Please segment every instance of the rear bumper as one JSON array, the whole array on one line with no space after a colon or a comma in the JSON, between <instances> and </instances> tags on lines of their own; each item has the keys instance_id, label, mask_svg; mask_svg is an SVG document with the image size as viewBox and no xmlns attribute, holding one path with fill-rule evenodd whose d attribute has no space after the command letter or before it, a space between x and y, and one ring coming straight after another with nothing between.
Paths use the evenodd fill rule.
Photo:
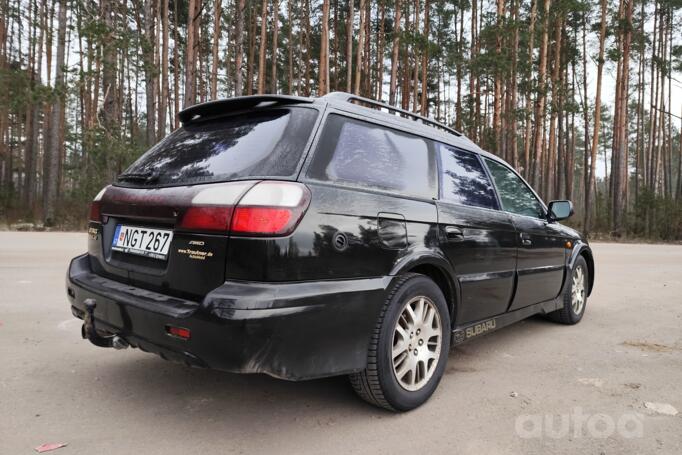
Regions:
<instances>
[{"instance_id":1,"label":"rear bumper","mask_svg":"<svg viewBox=\"0 0 682 455\"><path fill-rule=\"evenodd\" d=\"M278 283L244 282L227 282L211 292L200 302L185 300L130 286L92 273L87 253L72 260L67 275L67 292L74 316L82 319L85 313L85 299L94 299L97 303L94 314L98 330L121 336L134 347L157 354L166 359L183 362L189 365L242 373L265 373L282 379L297 380L344 374L361 370L366 366L368 343L392 277L327 281ZM167 335L166 326L184 327L192 332L189 341Z\"/></svg>"}]
</instances>

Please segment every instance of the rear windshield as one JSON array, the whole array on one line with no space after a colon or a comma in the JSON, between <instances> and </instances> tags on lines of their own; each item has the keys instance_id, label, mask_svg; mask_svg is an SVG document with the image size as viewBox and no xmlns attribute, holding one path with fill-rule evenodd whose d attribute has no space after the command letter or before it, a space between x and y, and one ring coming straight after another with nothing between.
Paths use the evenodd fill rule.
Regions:
<instances>
[{"instance_id":1,"label":"rear windshield","mask_svg":"<svg viewBox=\"0 0 682 455\"><path fill-rule=\"evenodd\" d=\"M254 177L292 177L296 172L304 149L313 128L318 111L310 108L293 107L253 112L185 126L172 133L140 157L118 179L118 183L141 185L179 185L220 181Z\"/></svg>"}]
</instances>

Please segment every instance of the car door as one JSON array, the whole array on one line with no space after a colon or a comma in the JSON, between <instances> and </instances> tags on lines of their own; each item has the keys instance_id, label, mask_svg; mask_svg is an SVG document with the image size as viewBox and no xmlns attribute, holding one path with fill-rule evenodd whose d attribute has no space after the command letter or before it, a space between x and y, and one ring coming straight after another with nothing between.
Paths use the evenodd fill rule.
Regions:
<instances>
[{"instance_id":1,"label":"car door","mask_svg":"<svg viewBox=\"0 0 682 455\"><path fill-rule=\"evenodd\" d=\"M516 260L516 231L507 213L500 210L493 186L488 177L478 155L449 146L439 145L441 169L441 193L437 202L439 222L439 235L442 249L455 270L461 293L460 303L456 320L458 324L479 320L506 312L512 298Z\"/></svg>"},{"instance_id":2,"label":"car door","mask_svg":"<svg viewBox=\"0 0 682 455\"><path fill-rule=\"evenodd\" d=\"M508 212L518 233L517 276L517 289L509 310L516 309L555 298L559 294L563 280L566 254L565 240L557 226L548 221L544 205L521 177L505 164L485 157L485 162L493 179L503 209Z\"/></svg>"}]
</instances>

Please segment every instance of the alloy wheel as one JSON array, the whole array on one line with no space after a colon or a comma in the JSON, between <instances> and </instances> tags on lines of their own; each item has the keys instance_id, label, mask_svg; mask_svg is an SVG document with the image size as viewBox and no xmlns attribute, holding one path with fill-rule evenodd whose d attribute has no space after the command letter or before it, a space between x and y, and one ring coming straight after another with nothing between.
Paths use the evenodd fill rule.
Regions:
<instances>
[{"instance_id":1,"label":"alloy wheel","mask_svg":"<svg viewBox=\"0 0 682 455\"><path fill-rule=\"evenodd\" d=\"M400 386L409 391L417 391L427 384L437 367L442 348L443 330L440 315L436 306L430 299L424 296L417 296L407 302L403 308L394 329L391 357L395 376Z\"/></svg>"},{"instance_id":2,"label":"alloy wheel","mask_svg":"<svg viewBox=\"0 0 682 455\"><path fill-rule=\"evenodd\" d=\"M571 302L573 311L577 316L581 313L585 304L585 275L582 267L578 266L573 273L572 281Z\"/></svg>"}]
</instances>

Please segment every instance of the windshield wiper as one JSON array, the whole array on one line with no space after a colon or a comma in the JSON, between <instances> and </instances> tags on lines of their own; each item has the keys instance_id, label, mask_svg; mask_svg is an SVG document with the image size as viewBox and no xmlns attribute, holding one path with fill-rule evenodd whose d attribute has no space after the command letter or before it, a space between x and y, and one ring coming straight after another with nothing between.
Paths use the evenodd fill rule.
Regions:
<instances>
[{"instance_id":1,"label":"windshield wiper","mask_svg":"<svg viewBox=\"0 0 682 455\"><path fill-rule=\"evenodd\" d=\"M152 183L159 179L159 174L158 170L155 170L142 173L125 173L118 176L117 180L120 181L139 182L148 183Z\"/></svg>"}]
</instances>

